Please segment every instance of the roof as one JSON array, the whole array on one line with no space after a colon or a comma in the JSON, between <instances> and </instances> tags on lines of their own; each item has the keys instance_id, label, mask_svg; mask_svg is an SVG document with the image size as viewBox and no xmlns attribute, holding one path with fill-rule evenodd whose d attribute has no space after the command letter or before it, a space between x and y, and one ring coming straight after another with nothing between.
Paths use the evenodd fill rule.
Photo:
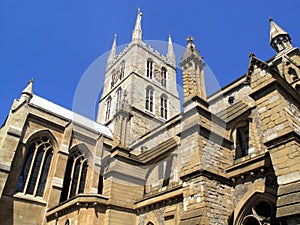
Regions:
<instances>
[{"instance_id":1,"label":"roof","mask_svg":"<svg viewBox=\"0 0 300 225\"><path fill-rule=\"evenodd\" d=\"M228 123L229 122L235 118L236 118L250 109L251 107L241 101L238 102L227 108L226 109L219 112L216 115Z\"/></svg>"},{"instance_id":2,"label":"roof","mask_svg":"<svg viewBox=\"0 0 300 225\"><path fill-rule=\"evenodd\" d=\"M97 132L99 132L109 137L112 137L112 133L110 129L109 128L90 119L74 112L70 110L60 106L41 97L34 94L30 101L30 105L36 106L55 114L70 120L82 126Z\"/></svg>"}]
</instances>

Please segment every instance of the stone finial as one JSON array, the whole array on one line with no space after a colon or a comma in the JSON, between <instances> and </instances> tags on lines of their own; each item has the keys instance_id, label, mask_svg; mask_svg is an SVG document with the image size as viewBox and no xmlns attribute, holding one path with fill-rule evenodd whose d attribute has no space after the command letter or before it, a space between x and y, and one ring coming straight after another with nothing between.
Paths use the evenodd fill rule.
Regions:
<instances>
[{"instance_id":1,"label":"stone finial","mask_svg":"<svg viewBox=\"0 0 300 225\"><path fill-rule=\"evenodd\" d=\"M22 90L22 94L21 96L25 95L30 97L31 98L33 94L33 90L32 85L33 87L34 78L32 78L32 79L28 81L27 85L23 91Z\"/></svg>"},{"instance_id":2,"label":"stone finial","mask_svg":"<svg viewBox=\"0 0 300 225\"><path fill-rule=\"evenodd\" d=\"M30 79L32 80L29 80L27 85L22 92L18 103L13 109L12 107L12 111L13 113L17 111L24 105L30 101L33 96L33 89L32 85L33 87L34 78Z\"/></svg>"}]
</instances>

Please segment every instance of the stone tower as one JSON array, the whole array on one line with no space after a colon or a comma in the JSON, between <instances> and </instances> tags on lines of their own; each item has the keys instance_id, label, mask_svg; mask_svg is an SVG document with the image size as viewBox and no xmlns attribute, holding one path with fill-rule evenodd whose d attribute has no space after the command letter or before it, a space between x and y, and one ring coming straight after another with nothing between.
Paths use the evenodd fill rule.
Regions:
<instances>
[{"instance_id":1,"label":"stone tower","mask_svg":"<svg viewBox=\"0 0 300 225\"><path fill-rule=\"evenodd\" d=\"M167 55L164 56L145 43L142 39L142 30L141 25L142 13L138 10L136 22L132 34L132 40L124 50L118 54L116 52L116 35L115 35L111 51L108 58L103 91L99 104L99 109L97 122L107 125L114 132L117 126L123 129L116 132L126 133L128 137L124 139L126 143L121 143L127 145L155 127L162 124L180 112L180 104L179 97L176 85L176 68L175 55L171 38L169 35ZM119 124L115 125L116 121L123 121L116 118L120 115L118 112L122 107L124 99L124 93L126 93L126 105L130 113L130 117L124 126Z\"/></svg>"}]
</instances>

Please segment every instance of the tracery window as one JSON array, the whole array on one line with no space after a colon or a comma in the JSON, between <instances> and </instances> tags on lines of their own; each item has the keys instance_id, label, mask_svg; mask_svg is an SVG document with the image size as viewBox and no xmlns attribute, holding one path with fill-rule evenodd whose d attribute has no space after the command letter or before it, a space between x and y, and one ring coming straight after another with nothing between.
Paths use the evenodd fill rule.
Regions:
<instances>
[{"instance_id":1,"label":"tracery window","mask_svg":"<svg viewBox=\"0 0 300 225\"><path fill-rule=\"evenodd\" d=\"M22 192L25 194L29 194L34 196L38 196L42 197L44 193L50 166L53 153L53 147L51 143L49 138L45 136L41 136L33 140L28 149L26 154L25 159L21 173L18 180L16 192Z\"/></svg>"},{"instance_id":2,"label":"tracery window","mask_svg":"<svg viewBox=\"0 0 300 225\"><path fill-rule=\"evenodd\" d=\"M64 177L63 188L60 201L64 201L80 193L83 193L84 191L85 184L87 172L88 167L87 160L83 153L79 148L76 148L71 151L68 160Z\"/></svg>"},{"instance_id":3,"label":"tracery window","mask_svg":"<svg viewBox=\"0 0 300 225\"><path fill-rule=\"evenodd\" d=\"M168 115L167 98L165 95L162 95L160 99L160 114L163 119L167 119L168 116L166 115Z\"/></svg>"},{"instance_id":4,"label":"tracery window","mask_svg":"<svg viewBox=\"0 0 300 225\"><path fill-rule=\"evenodd\" d=\"M152 87L147 87L146 90L146 94L145 109L151 112L153 112L154 98L153 99L154 92Z\"/></svg>"},{"instance_id":5,"label":"tracery window","mask_svg":"<svg viewBox=\"0 0 300 225\"><path fill-rule=\"evenodd\" d=\"M152 79L153 73L153 61L150 59L148 59L147 62L147 77L151 79Z\"/></svg>"},{"instance_id":6,"label":"tracery window","mask_svg":"<svg viewBox=\"0 0 300 225\"><path fill-rule=\"evenodd\" d=\"M166 87L167 77L167 71L165 67L162 67L161 70L161 85L164 87Z\"/></svg>"},{"instance_id":7,"label":"tracery window","mask_svg":"<svg viewBox=\"0 0 300 225\"><path fill-rule=\"evenodd\" d=\"M249 202L245 204L244 209L240 212L240 216L236 219L236 223L234 224L241 225L260 225L264 224L269 225L277 225L279 224L277 219L276 218L275 213L276 215L276 209L275 205L268 200L267 199L263 199L263 195L262 198L257 200L252 203Z\"/></svg>"}]
</instances>

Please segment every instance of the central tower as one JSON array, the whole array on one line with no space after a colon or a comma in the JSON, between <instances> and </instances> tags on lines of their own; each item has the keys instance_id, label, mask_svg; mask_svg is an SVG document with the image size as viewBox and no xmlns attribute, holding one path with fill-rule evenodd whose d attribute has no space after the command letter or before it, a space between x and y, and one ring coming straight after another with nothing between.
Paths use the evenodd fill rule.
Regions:
<instances>
[{"instance_id":1,"label":"central tower","mask_svg":"<svg viewBox=\"0 0 300 225\"><path fill-rule=\"evenodd\" d=\"M168 39L168 48L166 57L142 41L142 26L141 28L142 13L138 10L136 22L132 34L132 39L128 46L120 53L117 56L116 49L116 35L115 35L111 51L108 57L103 92L99 103L97 121L98 122L107 126L113 131L118 143L127 146L134 141L157 126L161 125L171 118L180 113L180 103L176 80L176 64L171 35Z\"/></svg>"}]
</instances>

